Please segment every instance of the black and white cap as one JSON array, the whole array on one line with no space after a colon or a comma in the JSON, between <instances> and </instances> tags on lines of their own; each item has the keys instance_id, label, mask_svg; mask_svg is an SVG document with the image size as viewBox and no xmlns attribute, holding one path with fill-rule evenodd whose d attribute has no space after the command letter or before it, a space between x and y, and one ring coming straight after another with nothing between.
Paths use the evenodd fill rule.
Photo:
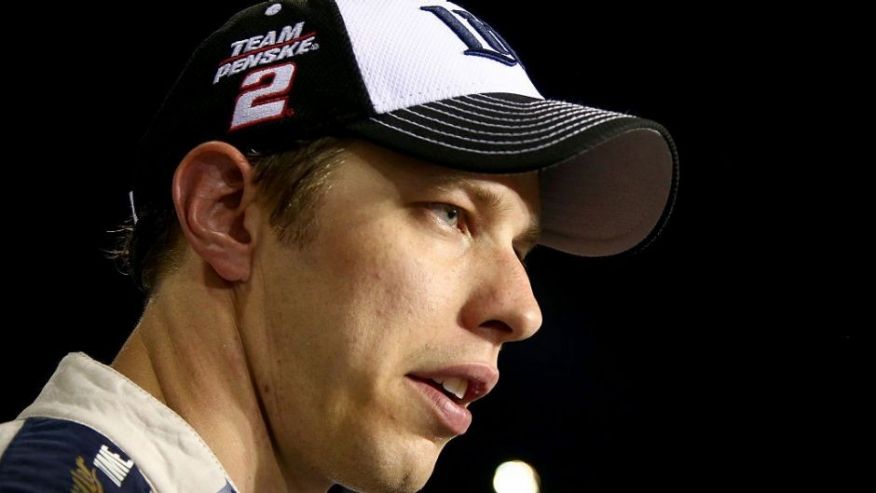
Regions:
<instances>
[{"instance_id":1,"label":"black and white cap","mask_svg":"<svg viewBox=\"0 0 876 493\"><path fill-rule=\"evenodd\" d=\"M541 245L582 256L606 256L645 246L658 236L669 217L677 194L678 160L672 137L661 124L635 116L544 98L532 84L515 52L494 28L454 3L438 0L291 0L257 4L236 14L197 48L142 142L141 162L134 174L132 205L169 200L173 170L189 149L206 140L223 140L243 150L280 151L298 141L329 134L354 135L435 164L478 173L513 173L541 170L542 230Z\"/></svg>"}]
</instances>

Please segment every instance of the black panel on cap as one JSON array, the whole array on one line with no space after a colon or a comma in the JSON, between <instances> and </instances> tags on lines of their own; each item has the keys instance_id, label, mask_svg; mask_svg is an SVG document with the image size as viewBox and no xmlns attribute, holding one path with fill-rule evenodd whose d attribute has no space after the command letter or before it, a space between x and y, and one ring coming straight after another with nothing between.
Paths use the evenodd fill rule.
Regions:
<instances>
[{"instance_id":1,"label":"black panel on cap","mask_svg":"<svg viewBox=\"0 0 876 493\"><path fill-rule=\"evenodd\" d=\"M275 152L294 144L297 140L315 138L371 113L371 104L340 15L333 1L320 0L307 2L264 2L241 11L204 41L193 54L141 143L137 169L134 173L133 189L137 206L156 201L167 203L170 199L170 187L173 171L187 152L201 142L212 140L226 141L242 150L256 149L262 152ZM288 98L288 116L230 131L232 117L245 77L253 71L289 63L295 63L294 76ZM232 59L232 43L274 31L278 33L285 27L304 21L301 40L314 33L311 51L267 64L254 66L213 83L219 67ZM273 15L265 15L273 4L282 7Z\"/></svg>"}]
</instances>

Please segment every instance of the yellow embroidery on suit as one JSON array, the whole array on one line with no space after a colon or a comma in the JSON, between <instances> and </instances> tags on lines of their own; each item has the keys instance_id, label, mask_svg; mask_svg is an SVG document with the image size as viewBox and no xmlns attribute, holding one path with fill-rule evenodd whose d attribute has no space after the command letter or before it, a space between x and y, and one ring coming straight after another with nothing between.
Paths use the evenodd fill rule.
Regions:
<instances>
[{"instance_id":1,"label":"yellow embroidery on suit","mask_svg":"<svg viewBox=\"0 0 876 493\"><path fill-rule=\"evenodd\" d=\"M70 471L73 482L71 493L103 493L103 487L97 476L95 468L88 469L82 456L76 458L77 469Z\"/></svg>"}]
</instances>

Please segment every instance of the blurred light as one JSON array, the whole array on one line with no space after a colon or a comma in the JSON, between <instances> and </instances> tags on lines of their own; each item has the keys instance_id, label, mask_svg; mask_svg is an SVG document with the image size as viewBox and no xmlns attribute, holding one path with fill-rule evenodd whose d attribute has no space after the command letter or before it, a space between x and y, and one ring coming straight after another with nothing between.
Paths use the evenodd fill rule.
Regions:
<instances>
[{"instance_id":1,"label":"blurred light","mask_svg":"<svg viewBox=\"0 0 876 493\"><path fill-rule=\"evenodd\" d=\"M493 484L496 493L539 493L539 482L538 475L534 469L528 464L522 461L509 461L498 466L494 475Z\"/></svg>"}]
</instances>

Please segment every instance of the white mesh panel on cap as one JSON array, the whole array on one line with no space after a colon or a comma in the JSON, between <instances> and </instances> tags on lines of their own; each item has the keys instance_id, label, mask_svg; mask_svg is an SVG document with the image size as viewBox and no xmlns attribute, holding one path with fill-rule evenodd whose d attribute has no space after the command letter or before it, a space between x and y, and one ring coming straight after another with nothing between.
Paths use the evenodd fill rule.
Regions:
<instances>
[{"instance_id":1,"label":"white mesh panel on cap","mask_svg":"<svg viewBox=\"0 0 876 493\"><path fill-rule=\"evenodd\" d=\"M493 59L465 54L469 46L435 14L420 8L435 6L451 11L462 9L453 3L437 0L335 0L344 19L355 55L372 102L377 113L383 113L418 104L467 94L491 92L507 92L542 98L519 63L509 66ZM490 46L465 19L456 14L451 14L488 50Z\"/></svg>"}]
</instances>

